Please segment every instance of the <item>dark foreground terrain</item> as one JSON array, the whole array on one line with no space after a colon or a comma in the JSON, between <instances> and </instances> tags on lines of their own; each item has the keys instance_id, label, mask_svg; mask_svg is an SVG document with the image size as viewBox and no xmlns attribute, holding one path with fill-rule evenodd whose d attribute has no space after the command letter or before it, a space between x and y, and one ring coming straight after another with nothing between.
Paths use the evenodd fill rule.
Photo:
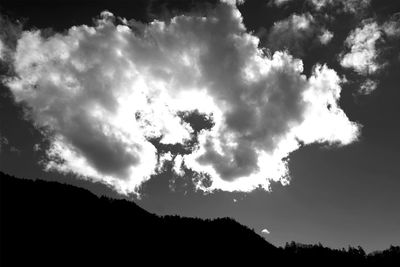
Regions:
<instances>
[{"instance_id":1,"label":"dark foreground terrain","mask_svg":"<svg viewBox=\"0 0 400 267\"><path fill-rule=\"evenodd\" d=\"M84 189L52 182L19 179L0 173L0 242L0 266L94 266L98 265L119 266L152 266L156 264L171 265L202 265L229 264L251 266L361 266L400 266L400 247L391 247L387 250L366 255L361 248L352 248L345 250L335 250L316 245L287 244L284 248L278 248L270 244L250 229L228 218L205 220L172 216L161 217L147 212L132 202L99 197Z\"/></svg>"}]
</instances>

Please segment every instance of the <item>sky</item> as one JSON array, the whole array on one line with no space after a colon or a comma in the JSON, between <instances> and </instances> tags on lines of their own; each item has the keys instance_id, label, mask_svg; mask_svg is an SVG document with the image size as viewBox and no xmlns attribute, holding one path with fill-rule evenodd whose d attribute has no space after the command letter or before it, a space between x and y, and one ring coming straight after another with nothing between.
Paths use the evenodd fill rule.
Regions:
<instances>
[{"instance_id":1,"label":"sky","mask_svg":"<svg viewBox=\"0 0 400 267\"><path fill-rule=\"evenodd\" d=\"M368 0L334 1L329 0L165 1L51 1L44 0L32 1L13 0L0 3L0 170L19 177L40 178L84 187L97 194L129 199L152 213L211 218L228 216L251 228L273 244L282 245L286 242L317 243L336 248L361 245L368 251L381 250L400 243L400 158L399 125L400 39L400 4L395 0Z\"/></svg>"}]
</instances>

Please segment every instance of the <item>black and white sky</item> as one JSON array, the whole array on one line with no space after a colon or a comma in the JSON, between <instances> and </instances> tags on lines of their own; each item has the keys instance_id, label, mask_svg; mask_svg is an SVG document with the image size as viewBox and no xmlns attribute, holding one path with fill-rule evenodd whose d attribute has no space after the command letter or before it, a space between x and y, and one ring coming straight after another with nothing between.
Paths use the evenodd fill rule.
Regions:
<instances>
[{"instance_id":1,"label":"black and white sky","mask_svg":"<svg viewBox=\"0 0 400 267\"><path fill-rule=\"evenodd\" d=\"M396 0L283 0L211 1L157 0L149 1L5 0L0 3L0 170L15 176L53 180L85 187L96 193L130 199L151 212L208 218L229 216L250 227L274 244L281 245L287 242L320 243L333 247L360 245L370 252L400 243L400 87L400 2Z\"/></svg>"}]
</instances>

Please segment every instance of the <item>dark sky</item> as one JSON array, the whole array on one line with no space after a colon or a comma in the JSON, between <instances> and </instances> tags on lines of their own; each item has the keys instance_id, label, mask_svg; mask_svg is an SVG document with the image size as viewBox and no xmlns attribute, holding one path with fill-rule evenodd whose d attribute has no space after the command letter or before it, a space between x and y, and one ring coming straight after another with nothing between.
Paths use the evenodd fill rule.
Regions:
<instances>
[{"instance_id":1,"label":"dark sky","mask_svg":"<svg viewBox=\"0 0 400 267\"><path fill-rule=\"evenodd\" d=\"M133 200L149 211L161 214L175 214L205 218L230 216L260 233L265 227L270 233L264 237L274 244L281 245L292 240L304 243L320 243L333 247L346 247L350 245L361 245L368 251L384 249L391 245L400 244L400 119L399 91L400 75L400 39L383 35L375 43L376 57L373 62L382 66L379 71L365 73L340 65L340 58L349 50L344 41L355 29L372 22L383 27L388 20L399 26L400 3L396 0L373 0L363 10L345 11L343 5L329 6L317 11L308 1L290 1L279 6L267 1L249 0L239 6L247 30L260 37L260 47L267 47L272 52L287 49L289 53L304 61L304 74L309 78L316 63L325 63L341 77L346 76L347 82L343 84L339 105L349 119L362 125L361 134L357 141L345 146L330 146L325 143L305 145L289 155L291 183L285 187L278 183L272 183L270 193L260 188L248 193L216 191L208 194L193 190L188 177L174 180L175 184L171 190L171 174L167 172L153 177L142 185L141 192L143 198ZM0 5L3 28L10 21L21 20L25 30L47 29L50 36L54 31L62 32L74 25L92 24L92 19L106 9L117 16L134 19L146 23L155 19L166 20L178 14L213 9L217 3L200 4L195 1L98 1L33 1L5 0ZM48 144L44 137L24 114L23 105L14 103L12 92L5 85L1 85L0 98L0 135L2 144L0 152L0 170L16 176L32 178L39 177L50 180L57 180L87 188L96 193L123 197L104 185L79 179L70 174L64 175L54 172L44 172L39 162L45 158L43 149L36 152L33 148L36 143ZM294 14L308 14L312 16L312 31L287 30L273 34L274 23L290 18ZM324 27L334 34L328 45L317 44L316 40ZM376 88L368 93L360 93L360 88L368 79L377 83ZM6 62L1 62L3 77L13 75ZM3 30L1 37L8 36Z\"/></svg>"}]
</instances>

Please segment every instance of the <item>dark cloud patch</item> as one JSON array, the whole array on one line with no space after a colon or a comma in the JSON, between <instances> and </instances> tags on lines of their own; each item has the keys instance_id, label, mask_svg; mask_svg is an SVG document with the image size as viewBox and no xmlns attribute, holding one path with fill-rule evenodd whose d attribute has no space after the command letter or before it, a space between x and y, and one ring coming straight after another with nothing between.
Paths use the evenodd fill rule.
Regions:
<instances>
[{"instance_id":1,"label":"dark cloud patch","mask_svg":"<svg viewBox=\"0 0 400 267\"><path fill-rule=\"evenodd\" d=\"M67 130L63 136L67 139L67 143L71 143L84 157L89 159L89 161L95 168L104 173L114 175L123 179L128 176L128 170L131 165L136 165L140 160L140 158L126 151L126 144L121 143L118 139L111 134L106 135L103 130L96 129L99 127L103 127L100 123L96 124L92 119L84 116L80 116L68 122Z\"/></svg>"},{"instance_id":2,"label":"dark cloud patch","mask_svg":"<svg viewBox=\"0 0 400 267\"><path fill-rule=\"evenodd\" d=\"M176 114L181 118L182 122L189 124L193 131L190 134L190 139L184 140L184 143L165 144L161 142L163 136L157 137L153 137L148 139L155 147L157 151L158 155L158 162L160 159L160 155L167 153L171 153L173 156L180 155L184 155L192 153L194 150L198 148L199 142L198 137L201 131L205 130L206 131L211 129L214 125L212 115L205 114L200 112L197 109L192 111L180 111ZM140 119L140 115L139 114L136 119Z\"/></svg>"},{"instance_id":3,"label":"dark cloud patch","mask_svg":"<svg viewBox=\"0 0 400 267\"><path fill-rule=\"evenodd\" d=\"M189 124L194 131L193 133L194 135L198 135L200 131L205 130L210 130L215 124L213 120L213 116L212 114L208 114L202 113L196 109L197 110L189 111L180 111L178 112L178 116L185 122Z\"/></svg>"}]
</instances>

